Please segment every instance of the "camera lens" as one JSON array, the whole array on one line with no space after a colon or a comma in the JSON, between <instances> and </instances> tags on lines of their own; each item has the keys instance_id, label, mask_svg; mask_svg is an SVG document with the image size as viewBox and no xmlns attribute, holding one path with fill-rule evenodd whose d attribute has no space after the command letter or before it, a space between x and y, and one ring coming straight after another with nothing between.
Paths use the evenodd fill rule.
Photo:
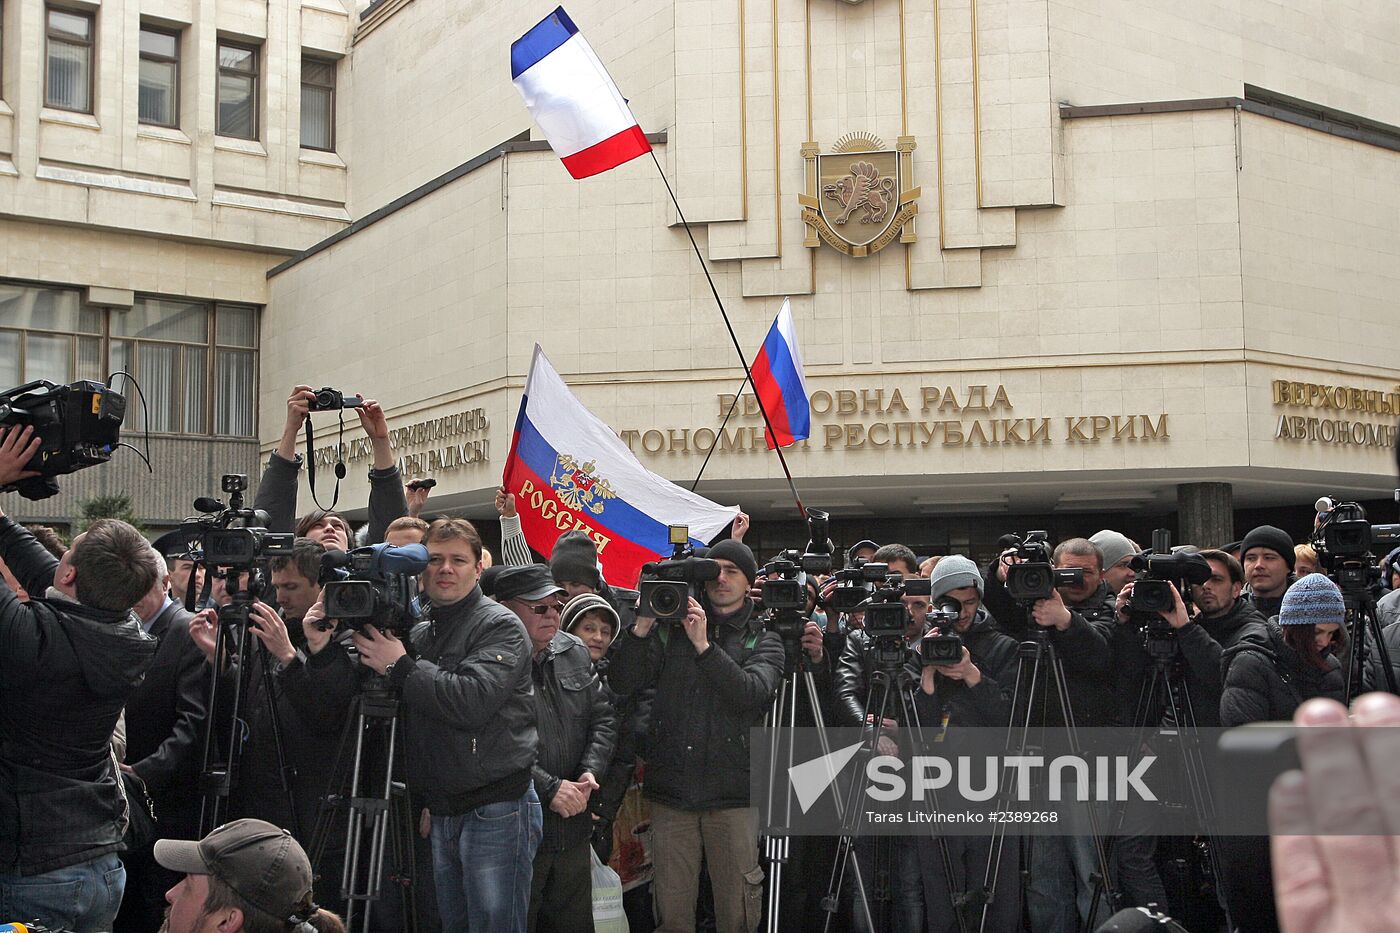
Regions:
<instances>
[{"instance_id":1,"label":"camera lens","mask_svg":"<svg viewBox=\"0 0 1400 933\"><path fill-rule=\"evenodd\" d=\"M669 588L660 588L652 593L652 607L658 616L668 616L676 614L680 608L680 601L677 590Z\"/></svg>"}]
</instances>

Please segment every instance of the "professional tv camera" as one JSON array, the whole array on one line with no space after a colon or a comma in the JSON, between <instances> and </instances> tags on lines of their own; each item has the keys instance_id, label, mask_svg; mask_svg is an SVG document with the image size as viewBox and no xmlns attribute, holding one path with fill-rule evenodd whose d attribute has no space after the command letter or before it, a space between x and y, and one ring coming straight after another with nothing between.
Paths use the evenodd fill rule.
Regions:
<instances>
[{"instance_id":1,"label":"professional tv camera","mask_svg":"<svg viewBox=\"0 0 1400 933\"><path fill-rule=\"evenodd\" d=\"M1029 532L1023 537L1012 534L1003 536L1000 542L1001 550L1014 549L1017 562L1008 567L1006 589L1011 598L1026 604L1050 598L1058 587L1076 585L1083 582L1085 572L1079 568L1056 569L1053 565L1052 550L1048 542L1047 531L1038 530Z\"/></svg>"},{"instance_id":2,"label":"professional tv camera","mask_svg":"<svg viewBox=\"0 0 1400 933\"><path fill-rule=\"evenodd\" d=\"M672 558L664 560L644 563L639 583L638 616L655 618L659 622L678 623L685 619L693 589L720 576L720 567L717 561L693 556L693 549L690 544L688 527L683 525L669 526L670 542L673 548Z\"/></svg>"},{"instance_id":3,"label":"professional tv camera","mask_svg":"<svg viewBox=\"0 0 1400 933\"><path fill-rule=\"evenodd\" d=\"M127 402L121 394L101 383L82 380L61 386L40 379L0 393L0 427L31 426L42 444L24 468L42 474L0 488L0 492L14 490L30 500L44 499L59 492L55 477L109 461L118 443Z\"/></svg>"},{"instance_id":4,"label":"professional tv camera","mask_svg":"<svg viewBox=\"0 0 1400 933\"><path fill-rule=\"evenodd\" d=\"M1315 507L1320 516L1319 522L1311 538L1311 543L1318 554L1320 563L1339 585L1343 585L1343 578L1355 576L1369 585L1372 576L1379 580L1379 573L1360 576L1357 568L1370 566L1374 562L1373 545L1380 543L1386 551L1400 543L1400 524L1370 524L1364 509L1358 502L1341 501L1325 496L1317 500Z\"/></svg>"},{"instance_id":5,"label":"professional tv camera","mask_svg":"<svg viewBox=\"0 0 1400 933\"><path fill-rule=\"evenodd\" d=\"M794 549L785 550L766 565L763 571L762 604L765 610L805 610L807 598L804 576L830 572L833 546L826 536L828 513L808 508L809 541L801 554Z\"/></svg>"},{"instance_id":6,"label":"professional tv camera","mask_svg":"<svg viewBox=\"0 0 1400 933\"><path fill-rule=\"evenodd\" d=\"M904 596L930 596L930 579L919 577L906 578L897 573L887 573L883 580L873 588L868 602L864 604L865 615L863 629L869 641L868 651L878 669L891 670L899 669L907 659L906 633L913 620L903 601ZM937 611L941 617L947 614L941 603L930 615ZM866 563L862 568L875 567L887 569L886 565Z\"/></svg>"},{"instance_id":7,"label":"professional tv camera","mask_svg":"<svg viewBox=\"0 0 1400 933\"><path fill-rule=\"evenodd\" d=\"M822 600L823 607L839 612L852 612L862 607L875 593L877 589L890 575L888 564L866 561L858 559L855 566L836 571L833 575L835 585Z\"/></svg>"},{"instance_id":8,"label":"professional tv camera","mask_svg":"<svg viewBox=\"0 0 1400 933\"><path fill-rule=\"evenodd\" d=\"M428 566L429 556L425 545L416 544L394 547L384 542L348 551L328 550L321 558L322 601L327 621L320 623L324 631L330 627L330 620L337 620L357 631L368 625L404 636L419 619L416 610L417 578Z\"/></svg>"},{"instance_id":9,"label":"professional tv camera","mask_svg":"<svg viewBox=\"0 0 1400 933\"><path fill-rule=\"evenodd\" d=\"M268 515L264 511L244 508L244 496L248 483L246 474L226 474L221 479L221 490L231 496L227 506L220 500L209 497L198 497L192 505L205 516L186 520L182 527L189 539L198 542L192 556L212 573L220 573L228 582L227 590L232 602L219 610L221 621L246 621L248 609L265 588L262 572L269 558L292 555L295 536L289 533L272 533L267 530ZM194 611L193 576L190 590L184 595L187 610ZM240 587L239 580L244 573L249 574L248 586Z\"/></svg>"}]
</instances>

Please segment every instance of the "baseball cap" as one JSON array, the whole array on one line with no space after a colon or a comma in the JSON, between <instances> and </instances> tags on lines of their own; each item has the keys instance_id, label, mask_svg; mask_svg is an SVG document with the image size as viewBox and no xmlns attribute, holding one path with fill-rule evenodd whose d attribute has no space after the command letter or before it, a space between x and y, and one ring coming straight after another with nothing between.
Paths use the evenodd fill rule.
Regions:
<instances>
[{"instance_id":1,"label":"baseball cap","mask_svg":"<svg viewBox=\"0 0 1400 933\"><path fill-rule=\"evenodd\" d=\"M241 819L219 826L199 841L162 839L155 842L154 857L158 864L172 871L216 877L251 905L270 917L294 923L305 922L316 913L313 895L313 874L307 854L288 831L261 820Z\"/></svg>"},{"instance_id":2,"label":"baseball cap","mask_svg":"<svg viewBox=\"0 0 1400 933\"><path fill-rule=\"evenodd\" d=\"M533 564L526 566L513 566L505 567L494 577L494 597L500 602L516 599L531 601L543 599L553 594L566 592L554 580L549 567L543 564Z\"/></svg>"}]
</instances>

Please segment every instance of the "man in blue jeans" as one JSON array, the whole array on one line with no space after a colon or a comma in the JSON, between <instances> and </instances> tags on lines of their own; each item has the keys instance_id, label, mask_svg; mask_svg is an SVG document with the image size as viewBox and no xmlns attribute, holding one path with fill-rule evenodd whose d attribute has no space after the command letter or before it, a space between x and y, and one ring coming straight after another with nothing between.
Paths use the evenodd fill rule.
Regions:
<instances>
[{"instance_id":1,"label":"man in blue jeans","mask_svg":"<svg viewBox=\"0 0 1400 933\"><path fill-rule=\"evenodd\" d=\"M111 740L120 712L154 658L158 641L144 632L131 608L159 582L158 558L144 537L127 523L108 519L95 522L58 561L25 528L0 514L0 557L32 598L24 603L6 586L0 585L0 679L6 694L0 705L0 915L79 933L110 931L123 893L126 874L118 858L129 816ZM23 468L38 449L39 440L28 427L0 433L0 487L34 475Z\"/></svg>"},{"instance_id":2,"label":"man in blue jeans","mask_svg":"<svg viewBox=\"0 0 1400 933\"><path fill-rule=\"evenodd\" d=\"M542 809L531 779L538 739L532 702L531 645L524 626L514 612L484 596L478 583L481 567L481 539L469 521L438 519L429 528L425 542L431 560L423 577L431 616L412 630L413 658L396 636L368 626L353 636L362 663L384 676L401 697L407 740L409 784L428 805L437 900L444 930L526 931L534 859L542 833Z\"/></svg>"}]
</instances>

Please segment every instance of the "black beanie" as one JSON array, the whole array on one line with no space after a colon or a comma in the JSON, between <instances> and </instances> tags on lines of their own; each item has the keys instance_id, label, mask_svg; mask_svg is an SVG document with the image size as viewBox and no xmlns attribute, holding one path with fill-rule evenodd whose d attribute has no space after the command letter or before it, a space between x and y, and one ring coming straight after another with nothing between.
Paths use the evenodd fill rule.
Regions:
<instances>
[{"instance_id":1,"label":"black beanie","mask_svg":"<svg viewBox=\"0 0 1400 933\"><path fill-rule=\"evenodd\" d=\"M709 559L730 561L737 565L744 574L751 586L755 582L758 572L758 565L751 549L741 542L733 539L726 539L711 547L706 555Z\"/></svg>"},{"instance_id":2,"label":"black beanie","mask_svg":"<svg viewBox=\"0 0 1400 933\"><path fill-rule=\"evenodd\" d=\"M598 569L598 554L593 540L583 531L572 531L561 536L556 542L549 561L550 570L556 583L583 583L596 590L602 590L602 583Z\"/></svg>"},{"instance_id":3,"label":"black beanie","mask_svg":"<svg viewBox=\"0 0 1400 933\"><path fill-rule=\"evenodd\" d=\"M1265 525L1254 528L1241 541L1240 550L1241 561L1251 548L1262 547L1276 551L1284 559L1290 571L1294 569L1296 556L1292 539L1286 532L1275 526Z\"/></svg>"}]
</instances>

